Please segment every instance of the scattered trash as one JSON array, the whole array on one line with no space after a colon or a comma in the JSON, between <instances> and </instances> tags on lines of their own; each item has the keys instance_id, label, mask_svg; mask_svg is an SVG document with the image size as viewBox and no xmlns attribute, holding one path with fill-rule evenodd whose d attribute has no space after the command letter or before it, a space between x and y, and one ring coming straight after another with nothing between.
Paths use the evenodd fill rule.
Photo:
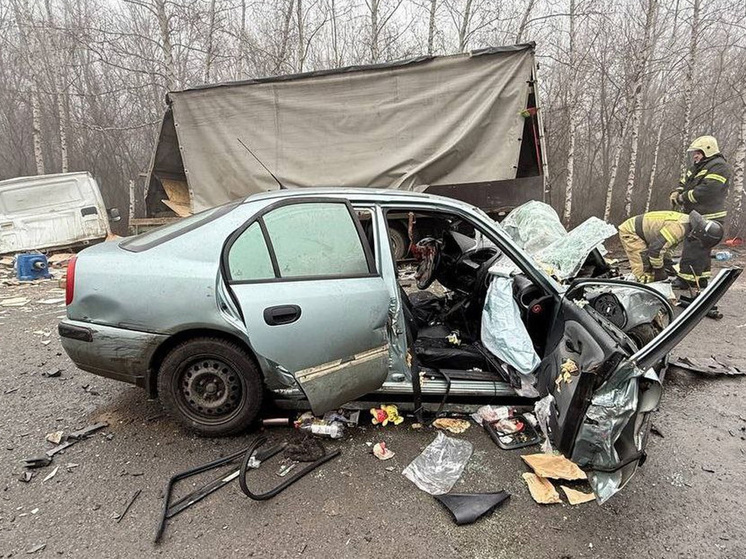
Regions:
<instances>
[{"instance_id":1,"label":"scattered trash","mask_svg":"<svg viewBox=\"0 0 746 559\"><path fill-rule=\"evenodd\" d=\"M404 418L398 414L398 409L396 405L381 405L381 408L371 408L369 412L373 415L372 424L376 425L380 424L385 427L390 422L397 426L404 421Z\"/></svg>"},{"instance_id":2,"label":"scattered trash","mask_svg":"<svg viewBox=\"0 0 746 559\"><path fill-rule=\"evenodd\" d=\"M715 470L710 467L709 467L702 465L701 467L702 471L709 473L715 473Z\"/></svg>"},{"instance_id":3,"label":"scattered trash","mask_svg":"<svg viewBox=\"0 0 746 559\"><path fill-rule=\"evenodd\" d=\"M49 299L39 300L38 303L48 305L56 304L60 304L65 302L65 298L63 297L61 298L53 298Z\"/></svg>"},{"instance_id":4,"label":"scattered trash","mask_svg":"<svg viewBox=\"0 0 746 559\"><path fill-rule=\"evenodd\" d=\"M5 299L0 301L0 306L5 307L17 307L24 306L31 301L29 298L23 297L17 297L13 298Z\"/></svg>"},{"instance_id":5,"label":"scattered trash","mask_svg":"<svg viewBox=\"0 0 746 559\"><path fill-rule=\"evenodd\" d=\"M727 250L720 250L722 251L717 251L714 256L715 256L715 260L720 261L728 261L732 259L733 257L733 253Z\"/></svg>"},{"instance_id":6,"label":"scattered trash","mask_svg":"<svg viewBox=\"0 0 746 559\"><path fill-rule=\"evenodd\" d=\"M49 371L43 372L42 375L43 376L50 378L54 378L59 377L61 376L62 370L58 368Z\"/></svg>"},{"instance_id":7,"label":"scattered trash","mask_svg":"<svg viewBox=\"0 0 746 559\"><path fill-rule=\"evenodd\" d=\"M547 478L570 480L583 480L587 479L586 473L574 463L562 455L540 454L523 455L521 457L534 471L538 475L542 477Z\"/></svg>"},{"instance_id":8,"label":"scattered trash","mask_svg":"<svg viewBox=\"0 0 746 559\"><path fill-rule=\"evenodd\" d=\"M306 412L299 417L294 423L295 427L301 430L314 435L336 439L343 438L345 429L344 424L338 421L329 422L315 417L311 412Z\"/></svg>"},{"instance_id":9,"label":"scattered trash","mask_svg":"<svg viewBox=\"0 0 746 559\"><path fill-rule=\"evenodd\" d=\"M554 504L561 503L560 497L553 485L547 479L526 471L522 476L527 485L532 498L539 504Z\"/></svg>"},{"instance_id":10,"label":"scattered trash","mask_svg":"<svg viewBox=\"0 0 746 559\"><path fill-rule=\"evenodd\" d=\"M595 495L592 493L585 493L581 491L576 490L560 484L560 487L563 491L568 500L569 504L574 505L582 504L588 502L595 500Z\"/></svg>"},{"instance_id":11,"label":"scattered trash","mask_svg":"<svg viewBox=\"0 0 746 559\"><path fill-rule=\"evenodd\" d=\"M289 463L291 464L286 464L282 465L280 469L277 473L278 477L283 477L287 475L297 464L298 463Z\"/></svg>"},{"instance_id":12,"label":"scattered trash","mask_svg":"<svg viewBox=\"0 0 746 559\"><path fill-rule=\"evenodd\" d=\"M471 414L472 419L478 424L482 425L484 421L493 422L513 416L513 409L507 406L496 406L486 405L479 408L475 413Z\"/></svg>"},{"instance_id":13,"label":"scattered trash","mask_svg":"<svg viewBox=\"0 0 746 559\"><path fill-rule=\"evenodd\" d=\"M535 403L534 408L534 413L541 431L544 437L544 441L541 447L543 453L551 453L553 449L550 441L548 423L555 400L552 394L549 394Z\"/></svg>"},{"instance_id":14,"label":"scattered trash","mask_svg":"<svg viewBox=\"0 0 746 559\"><path fill-rule=\"evenodd\" d=\"M127 503L123 511L117 516L116 522L118 523L122 520L129 510L142 491L141 489L137 489L133 494Z\"/></svg>"},{"instance_id":15,"label":"scattered trash","mask_svg":"<svg viewBox=\"0 0 746 559\"><path fill-rule=\"evenodd\" d=\"M394 457L395 453L387 448L385 442L378 442L373 447L373 454L380 460L384 461Z\"/></svg>"},{"instance_id":16,"label":"scattered trash","mask_svg":"<svg viewBox=\"0 0 746 559\"><path fill-rule=\"evenodd\" d=\"M53 432L46 435L45 439L49 442L56 445L60 444L61 441L63 437L63 431L59 431Z\"/></svg>"},{"instance_id":17,"label":"scattered trash","mask_svg":"<svg viewBox=\"0 0 746 559\"><path fill-rule=\"evenodd\" d=\"M21 387L16 387L14 388L8 389L4 391L4 394L10 394L16 392Z\"/></svg>"},{"instance_id":18,"label":"scattered trash","mask_svg":"<svg viewBox=\"0 0 746 559\"><path fill-rule=\"evenodd\" d=\"M51 265L58 265L62 266L67 264L70 259L77 255L69 252L64 252L62 253L58 253L48 256L48 263Z\"/></svg>"},{"instance_id":19,"label":"scattered trash","mask_svg":"<svg viewBox=\"0 0 746 559\"><path fill-rule=\"evenodd\" d=\"M737 247L742 245L744 241L741 237L734 237L724 241L725 245L732 248Z\"/></svg>"},{"instance_id":20,"label":"scattered trash","mask_svg":"<svg viewBox=\"0 0 746 559\"><path fill-rule=\"evenodd\" d=\"M51 473L48 474L43 480L43 482L49 481L51 479L56 475L59 469L59 466L58 466L54 468Z\"/></svg>"},{"instance_id":21,"label":"scattered trash","mask_svg":"<svg viewBox=\"0 0 746 559\"><path fill-rule=\"evenodd\" d=\"M349 417L340 411L338 412L332 411L325 413L322 419L325 421L330 423L335 422L340 422L345 424L349 426L357 426L359 422L360 410L356 410L349 413Z\"/></svg>"},{"instance_id":22,"label":"scattered trash","mask_svg":"<svg viewBox=\"0 0 746 559\"><path fill-rule=\"evenodd\" d=\"M37 468L45 467L51 464L52 459L48 456L38 456L24 459L23 462L24 467L32 469Z\"/></svg>"},{"instance_id":23,"label":"scattered trash","mask_svg":"<svg viewBox=\"0 0 746 559\"><path fill-rule=\"evenodd\" d=\"M268 427L289 426L293 424L290 418L280 417L282 418L270 418L262 419L262 427Z\"/></svg>"},{"instance_id":24,"label":"scattered trash","mask_svg":"<svg viewBox=\"0 0 746 559\"><path fill-rule=\"evenodd\" d=\"M443 429L455 434L460 434L466 431L470 427L470 423L466 420L453 418L437 418L432 425L439 429Z\"/></svg>"},{"instance_id":25,"label":"scattered trash","mask_svg":"<svg viewBox=\"0 0 746 559\"><path fill-rule=\"evenodd\" d=\"M675 357L669 360L669 366L672 366L707 376L736 376L745 375L746 371L723 360L712 355L709 360L684 357Z\"/></svg>"},{"instance_id":26,"label":"scattered trash","mask_svg":"<svg viewBox=\"0 0 746 559\"><path fill-rule=\"evenodd\" d=\"M323 445L318 439L307 437L300 441L288 444L285 446L285 457L296 462L313 462L321 458L326 453Z\"/></svg>"},{"instance_id":27,"label":"scattered trash","mask_svg":"<svg viewBox=\"0 0 746 559\"><path fill-rule=\"evenodd\" d=\"M402 474L424 491L433 495L441 495L449 492L461 476L465 467L471 456L473 448L470 442L448 437L440 431L433 442L405 468Z\"/></svg>"},{"instance_id":28,"label":"scattered trash","mask_svg":"<svg viewBox=\"0 0 746 559\"><path fill-rule=\"evenodd\" d=\"M483 426L495 444L505 450L511 450L526 447L541 442L542 438L532 423L521 414L511 418L500 419L496 421L484 421Z\"/></svg>"},{"instance_id":29,"label":"scattered trash","mask_svg":"<svg viewBox=\"0 0 746 559\"><path fill-rule=\"evenodd\" d=\"M31 481L33 477L34 477L32 472L28 471L24 471L18 479L22 482L27 483Z\"/></svg>"},{"instance_id":30,"label":"scattered trash","mask_svg":"<svg viewBox=\"0 0 746 559\"><path fill-rule=\"evenodd\" d=\"M44 544L39 544L31 548L26 551L26 554L33 554L46 548L46 543L42 543Z\"/></svg>"},{"instance_id":31,"label":"scattered trash","mask_svg":"<svg viewBox=\"0 0 746 559\"><path fill-rule=\"evenodd\" d=\"M651 433L661 438L665 438L663 433L655 424L651 424L651 430L650 428Z\"/></svg>"},{"instance_id":32,"label":"scattered trash","mask_svg":"<svg viewBox=\"0 0 746 559\"><path fill-rule=\"evenodd\" d=\"M435 498L445 506L451 513L456 524L461 525L471 524L487 513L492 511L510 497L510 494L504 491L492 493L469 493L436 495Z\"/></svg>"},{"instance_id":33,"label":"scattered trash","mask_svg":"<svg viewBox=\"0 0 746 559\"><path fill-rule=\"evenodd\" d=\"M555 381L558 393L561 392L561 383L569 384L572 382L573 376L577 374L579 371L577 364L573 360L566 358L562 362L559 374Z\"/></svg>"}]
</instances>

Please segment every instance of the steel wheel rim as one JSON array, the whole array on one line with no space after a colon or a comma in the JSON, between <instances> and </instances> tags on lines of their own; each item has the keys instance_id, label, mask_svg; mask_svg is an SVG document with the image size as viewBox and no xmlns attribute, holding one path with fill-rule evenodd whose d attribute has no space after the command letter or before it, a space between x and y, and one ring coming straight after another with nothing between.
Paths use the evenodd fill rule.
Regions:
<instances>
[{"instance_id":1,"label":"steel wheel rim","mask_svg":"<svg viewBox=\"0 0 746 559\"><path fill-rule=\"evenodd\" d=\"M179 369L178 382L175 387L176 399L179 409L192 420L204 424L221 424L229 421L239 413L242 406L245 387L243 379L233 366L222 359L211 356L202 356L191 360Z\"/></svg>"}]
</instances>

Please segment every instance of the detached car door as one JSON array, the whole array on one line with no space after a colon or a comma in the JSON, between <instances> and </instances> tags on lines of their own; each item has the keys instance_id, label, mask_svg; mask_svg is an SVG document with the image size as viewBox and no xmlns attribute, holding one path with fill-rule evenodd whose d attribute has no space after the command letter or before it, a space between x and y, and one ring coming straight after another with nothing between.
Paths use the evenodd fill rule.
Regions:
<instances>
[{"instance_id":1,"label":"detached car door","mask_svg":"<svg viewBox=\"0 0 746 559\"><path fill-rule=\"evenodd\" d=\"M315 415L323 413L380 388L388 374L389 345L386 333L390 295L385 282L376 267L372 252L357 216L347 201L337 199L304 198L296 200L285 200L270 206L247 222L228 239L223 254L224 276L240 308L252 349L271 367L281 374L292 375L307 398Z\"/></svg>"},{"instance_id":2,"label":"detached car door","mask_svg":"<svg viewBox=\"0 0 746 559\"><path fill-rule=\"evenodd\" d=\"M542 396L547 396L540 405L557 448L585 470L599 502L604 502L625 485L645 459L645 449L650 422L650 413L656 409L661 393L660 375L665 367L668 353L693 329L738 277L742 270L735 268L721 271L704 292L651 341L640 349L630 339L589 305L579 304L572 294L576 289L594 285L593 279L576 283L562 301L545 357L538 372L538 385Z\"/></svg>"}]
</instances>

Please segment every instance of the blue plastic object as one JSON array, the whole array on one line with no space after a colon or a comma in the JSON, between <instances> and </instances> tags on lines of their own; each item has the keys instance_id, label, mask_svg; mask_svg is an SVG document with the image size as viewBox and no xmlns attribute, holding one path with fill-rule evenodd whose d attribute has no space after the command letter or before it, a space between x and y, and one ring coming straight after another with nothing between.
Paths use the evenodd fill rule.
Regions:
<instances>
[{"instance_id":1,"label":"blue plastic object","mask_svg":"<svg viewBox=\"0 0 746 559\"><path fill-rule=\"evenodd\" d=\"M21 281L31 281L39 279L47 279L51 278L48 268L48 264L46 256L36 253L26 254L20 254L16 256L17 278Z\"/></svg>"}]
</instances>

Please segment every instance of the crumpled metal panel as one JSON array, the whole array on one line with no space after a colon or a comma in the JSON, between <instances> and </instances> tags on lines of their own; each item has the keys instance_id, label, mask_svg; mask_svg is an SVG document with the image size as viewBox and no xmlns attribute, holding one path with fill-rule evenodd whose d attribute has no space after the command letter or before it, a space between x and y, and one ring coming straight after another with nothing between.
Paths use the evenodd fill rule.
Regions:
<instances>
[{"instance_id":1,"label":"crumpled metal panel","mask_svg":"<svg viewBox=\"0 0 746 559\"><path fill-rule=\"evenodd\" d=\"M583 468L614 468L627 456L620 456L619 449L626 449L627 453L641 451L644 437L639 436L639 432L643 427L642 422L636 422L634 429L627 429L630 421L636 416L636 412L646 412L656 408L661 392L658 385L654 391L646 391L643 409L638 409L640 390L640 379L644 377L655 385L660 384L659 377L651 370L644 372L630 360L621 365L601 387L594 393L578 434L571 459ZM611 473L592 471L588 472L588 479L597 497L597 501L602 504L620 490L630 478L636 466L632 464L626 467Z\"/></svg>"}]
</instances>

